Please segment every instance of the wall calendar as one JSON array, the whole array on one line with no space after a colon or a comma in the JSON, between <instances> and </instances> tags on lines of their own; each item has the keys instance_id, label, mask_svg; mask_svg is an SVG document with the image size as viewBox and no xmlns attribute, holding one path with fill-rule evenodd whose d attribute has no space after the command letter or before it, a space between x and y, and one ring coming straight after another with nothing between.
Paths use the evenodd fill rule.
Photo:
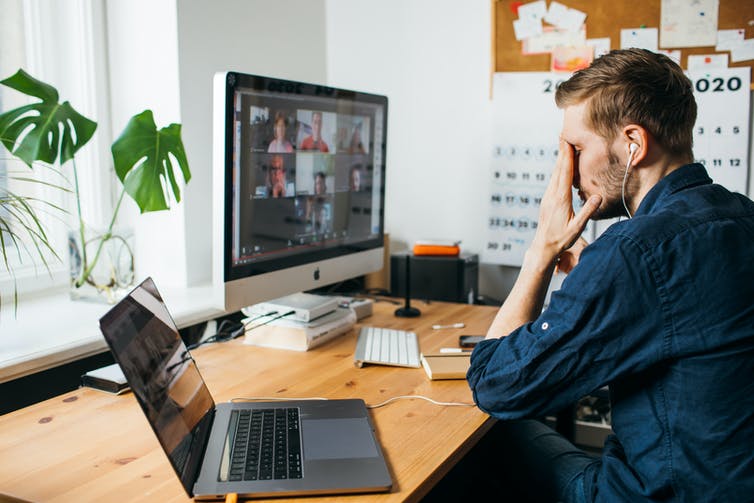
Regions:
<instances>
[{"instance_id":1,"label":"wall calendar","mask_svg":"<svg viewBox=\"0 0 754 503\"><path fill-rule=\"evenodd\" d=\"M485 240L482 251L482 262L519 267L536 230L540 202L557 156L559 135L562 124L562 111L555 106L554 94L557 83L568 78L567 74L543 72L495 73L493 81L492 120L493 141ZM750 68L730 68L687 73L692 82L698 109L697 120L694 130L694 152L697 162L704 164L713 180L731 190L745 194L749 167L748 152L750 133L749 109ZM594 239L594 233L607 227L603 225L589 227L585 233L587 240Z\"/></svg>"}]
</instances>

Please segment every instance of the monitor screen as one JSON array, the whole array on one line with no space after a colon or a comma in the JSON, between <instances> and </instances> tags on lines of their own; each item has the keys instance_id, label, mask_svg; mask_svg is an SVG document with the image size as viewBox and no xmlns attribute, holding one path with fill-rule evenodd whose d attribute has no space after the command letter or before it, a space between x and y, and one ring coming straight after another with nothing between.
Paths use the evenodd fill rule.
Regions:
<instances>
[{"instance_id":1,"label":"monitor screen","mask_svg":"<svg viewBox=\"0 0 754 503\"><path fill-rule=\"evenodd\" d=\"M384 96L312 84L232 72L223 72L215 76L215 188L217 265L216 276L225 286L225 308L230 310L291 293L323 286L382 268L384 229L384 196L387 100Z\"/></svg>"}]
</instances>

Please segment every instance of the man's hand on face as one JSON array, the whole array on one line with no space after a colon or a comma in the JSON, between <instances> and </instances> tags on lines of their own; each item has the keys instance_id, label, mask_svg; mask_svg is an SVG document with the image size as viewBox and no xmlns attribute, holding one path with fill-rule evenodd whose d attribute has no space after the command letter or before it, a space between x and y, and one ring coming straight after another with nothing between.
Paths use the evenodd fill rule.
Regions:
<instances>
[{"instance_id":1,"label":"man's hand on face","mask_svg":"<svg viewBox=\"0 0 754 503\"><path fill-rule=\"evenodd\" d=\"M599 195L591 195L576 215L573 210L572 189L574 173L574 147L561 138L559 145L559 151L555 166L550 181L542 199L537 230L530 249L541 256L544 261L552 261L559 257L578 240L592 214L598 209L603 197Z\"/></svg>"}]
</instances>

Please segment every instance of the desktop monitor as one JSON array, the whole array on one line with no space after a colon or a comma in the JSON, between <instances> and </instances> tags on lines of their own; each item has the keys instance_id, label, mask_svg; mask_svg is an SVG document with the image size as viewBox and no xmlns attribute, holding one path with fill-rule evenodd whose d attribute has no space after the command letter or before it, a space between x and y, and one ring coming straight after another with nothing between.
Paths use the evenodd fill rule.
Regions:
<instances>
[{"instance_id":1,"label":"desktop monitor","mask_svg":"<svg viewBox=\"0 0 754 503\"><path fill-rule=\"evenodd\" d=\"M328 285L376 271L383 268L385 160L386 152L387 98L379 95L307 83L233 72L221 72L214 77L214 146L213 172L214 218L214 282L224 290L224 309L229 311L294 293Z\"/></svg>"}]
</instances>

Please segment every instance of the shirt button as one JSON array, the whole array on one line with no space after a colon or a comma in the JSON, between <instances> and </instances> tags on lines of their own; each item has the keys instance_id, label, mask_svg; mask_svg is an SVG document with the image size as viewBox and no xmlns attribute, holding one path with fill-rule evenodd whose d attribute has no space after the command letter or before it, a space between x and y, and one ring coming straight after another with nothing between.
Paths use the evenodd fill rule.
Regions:
<instances>
[{"instance_id":1,"label":"shirt button","mask_svg":"<svg viewBox=\"0 0 754 503\"><path fill-rule=\"evenodd\" d=\"M541 326L542 331L543 330L547 330L549 327L549 323L547 322L543 322Z\"/></svg>"}]
</instances>

